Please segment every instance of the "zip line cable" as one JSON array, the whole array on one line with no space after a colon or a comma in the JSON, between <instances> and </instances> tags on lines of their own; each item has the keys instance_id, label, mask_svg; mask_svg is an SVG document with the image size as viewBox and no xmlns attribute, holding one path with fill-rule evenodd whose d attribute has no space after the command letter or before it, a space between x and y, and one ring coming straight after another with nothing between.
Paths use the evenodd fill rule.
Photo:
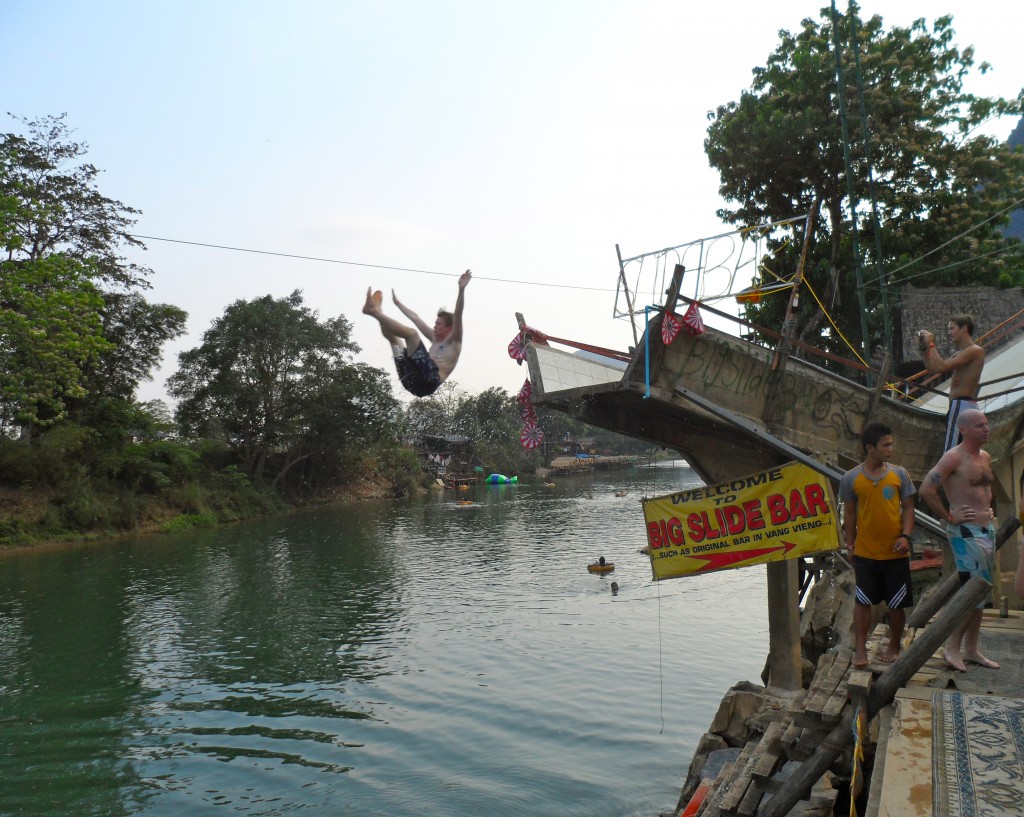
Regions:
<instances>
[{"instance_id":1,"label":"zip line cable","mask_svg":"<svg viewBox=\"0 0 1024 817\"><path fill-rule=\"evenodd\" d=\"M223 250L326 263L409 272L423 274L458 278L462 273L450 273L428 270L310 256L191 241L135 234L127 234L134 238L142 240L156 241ZM474 275L474 280L480 280L503 283L604 292L614 292L615 290L606 288L499 278Z\"/></svg>"},{"instance_id":2,"label":"zip line cable","mask_svg":"<svg viewBox=\"0 0 1024 817\"><path fill-rule=\"evenodd\" d=\"M974 261L999 255L1021 248L1013 246L1008 246L997 249L959 261L952 262L944 266L909 275L894 283L902 284L915 279L964 265Z\"/></svg>"},{"instance_id":3,"label":"zip line cable","mask_svg":"<svg viewBox=\"0 0 1024 817\"><path fill-rule=\"evenodd\" d=\"M887 273L890 277L922 261L929 256L940 251L972 233L988 223L1013 210L1020 208L1024 203L1024 198L1021 198L991 216L968 229L918 258L892 270ZM863 283L867 284L877 284L881 281L879 276Z\"/></svg>"}]
</instances>

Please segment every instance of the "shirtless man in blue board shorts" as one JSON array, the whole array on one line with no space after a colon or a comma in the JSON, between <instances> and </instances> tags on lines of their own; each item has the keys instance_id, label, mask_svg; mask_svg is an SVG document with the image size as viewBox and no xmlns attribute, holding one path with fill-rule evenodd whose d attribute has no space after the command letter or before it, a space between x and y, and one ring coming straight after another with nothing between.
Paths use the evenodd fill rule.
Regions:
<instances>
[{"instance_id":1,"label":"shirtless man in blue board shorts","mask_svg":"<svg viewBox=\"0 0 1024 817\"><path fill-rule=\"evenodd\" d=\"M925 329L918 332L918 341L925 367L929 372L942 374L953 372L950 387L946 434L943 450L947 451L958 443L958 417L963 410L980 408L977 402L981 374L985 359L985 351L972 340L975 327L973 316L967 315L955 315L948 322L948 334L956 350L950 358L943 360L936 347L934 335Z\"/></svg>"},{"instance_id":2,"label":"shirtless man in blue board shorts","mask_svg":"<svg viewBox=\"0 0 1024 817\"><path fill-rule=\"evenodd\" d=\"M368 288L366 302L362 311L379 322L382 333L391 345L399 378L403 386L416 397L424 397L433 394L450 375L457 363L461 352L463 336L464 291L472 276L471 270L466 270L459 278L457 299L454 312L439 310L433 327L428 326L417 314L401 303L392 290L393 302L416 326L408 326L384 314L382 310L382 293ZM420 333L431 343L429 350L423 344Z\"/></svg>"},{"instance_id":3,"label":"shirtless man in blue board shorts","mask_svg":"<svg viewBox=\"0 0 1024 817\"><path fill-rule=\"evenodd\" d=\"M989 438L989 426L986 416L975 408L959 412L958 429L964 440L944 454L936 465L926 476L920 487L919 495L938 518L947 520L947 533L962 584L977 575L992 582L995 555L992 502L992 484L994 480L989 454L980 448ZM949 667L966 672L966 663L972 663L991 668L998 668L999 664L983 655L978 648L982 609L992 602L983 602L969 614L964 622L950 636L943 650L943 656ZM940 487L944 489L949 505L948 509L944 506L939 492Z\"/></svg>"}]
</instances>

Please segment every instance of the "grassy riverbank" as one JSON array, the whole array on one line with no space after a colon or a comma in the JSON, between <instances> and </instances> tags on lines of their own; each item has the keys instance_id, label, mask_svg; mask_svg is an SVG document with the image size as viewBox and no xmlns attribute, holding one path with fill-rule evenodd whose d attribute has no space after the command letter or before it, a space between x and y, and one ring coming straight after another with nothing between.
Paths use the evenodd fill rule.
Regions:
<instances>
[{"instance_id":1,"label":"grassy riverbank","mask_svg":"<svg viewBox=\"0 0 1024 817\"><path fill-rule=\"evenodd\" d=\"M371 474L330 491L297 499L288 500L255 485L245 476L236 472L211 484L193 483L154 494L140 494L119 490L101 490L79 486L75 491L16 489L0 486L0 552L124 536L152 534L192 528L205 528L252 518L285 513L312 505L395 496L396 485L390 480Z\"/></svg>"}]
</instances>

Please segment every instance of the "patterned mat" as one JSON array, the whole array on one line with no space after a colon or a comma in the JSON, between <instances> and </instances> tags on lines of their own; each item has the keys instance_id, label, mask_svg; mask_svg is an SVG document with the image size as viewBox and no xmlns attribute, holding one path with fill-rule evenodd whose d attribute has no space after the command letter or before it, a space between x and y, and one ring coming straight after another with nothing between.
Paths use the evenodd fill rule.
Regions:
<instances>
[{"instance_id":1,"label":"patterned mat","mask_svg":"<svg viewBox=\"0 0 1024 817\"><path fill-rule=\"evenodd\" d=\"M1024 813L1024 699L965 694L954 690L935 692L933 699L934 814L938 817L1021 817Z\"/></svg>"}]
</instances>

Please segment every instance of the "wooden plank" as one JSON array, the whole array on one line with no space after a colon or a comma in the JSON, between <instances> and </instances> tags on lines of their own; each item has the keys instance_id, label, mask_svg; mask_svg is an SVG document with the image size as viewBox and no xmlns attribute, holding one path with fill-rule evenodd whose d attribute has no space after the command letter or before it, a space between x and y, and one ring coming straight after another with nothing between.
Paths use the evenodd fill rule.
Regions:
<instances>
[{"instance_id":1,"label":"wooden plank","mask_svg":"<svg viewBox=\"0 0 1024 817\"><path fill-rule=\"evenodd\" d=\"M751 778L746 770L742 770L736 777L730 785L728 790L725 795L721 800L719 804L720 809L726 813L732 813L737 810L752 782Z\"/></svg>"},{"instance_id":2,"label":"wooden plank","mask_svg":"<svg viewBox=\"0 0 1024 817\"><path fill-rule=\"evenodd\" d=\"M822 710L821 715L822 722L830 725L838 722L842 709L849 703L847 684L845 677L840 683L836 690L826 703Z\"/></svg>"},{"instance_id":3,"label":"wooden plank","mask_svg":"<svg viewBox=\"0 0 1024 817\"><path fill-rule=\"evenodd\" d=\"M732 764L726 764L715 781L715 789L709 794L710 805L716 807L722 813L733 811L739 804L750 782L748 766L755 752L757 743L753 741L747 741L740 754Z\"/></svg>"},{"instance_id":4,"label":"wooden plank","mask_svg":"<svg viewBox=\"0 0 1024 817\"><path fill-rule=\"evenodd\" d=\"M794 722L796 721L791 721L787 727L781 739L782 745L788 748L795 745L803 728Z\"/></svg>"},{"instance_id":5,"label":"wooden plank","mask_svg":"<svg viewBox=\"0 0 1024 817\"><path fill-rule=\"evenodd\" d=\"M832 665L824 676L817 684L817 688L809 697L805 707L805 713L812 716L819 715L829 699L835 692L837 687L845 677L852 658L852 652L848 650L843 650L836 654Z\"/></svg>"},{"instance_id":6,"label":"wooden plank","mask_svg":"<svg viewBox=\"0 0 1024 817\"><path fill-rule=\"evenodd\" d=\"M825 652L819 659L810 685L806 696L808 699L813 696L833 665L837 657L837 653L829 652Z\"/></svg>"},{"instance_id":7,"label":"wooden plank","mask_svg":"<svg viewBox=\"0 0 1024 817\"><path fill-rule=\"evenodd\" d=\"M751 769L751 776L757 783L763 783L772 776L779 764L781 757L781 740L785 730L784 723L777 722L769 725L761 739Z\"/></svg>"},{"instance_id":8,"label":"wooden plank","mask_svg":"<svg viewBox=\"0 0 1024 817\"><path fill-rule=\"evenodd\" d=\"M804 729L799 739L795 748L806 756L815 751L821 742L828 734L828 730L826 729L808 727Z\"/></svg>"},{"instance_id":9,"label":"wooden plank","mask_svg":"<svg viewBox=\"0 0 1024 817\"><path fill-rule=\"evenodd\" d=\"M754 817L758 807L764 795L764 791L761 785L755 780L751 784L737 810L738 817Z\"/></svg>"},{"instance_id":10,"label":"wooden plank","mask_svg":"<svg viewBox=\"0 0 1024 817\"><path fill-rule=\"evenodd\" d=\"M848 680L847 687L850 698L852 700L859 695L866 697L870 689L874 677L873 673L867 670L855 669L850 674Z\"/></svg>"}]
</instances>

